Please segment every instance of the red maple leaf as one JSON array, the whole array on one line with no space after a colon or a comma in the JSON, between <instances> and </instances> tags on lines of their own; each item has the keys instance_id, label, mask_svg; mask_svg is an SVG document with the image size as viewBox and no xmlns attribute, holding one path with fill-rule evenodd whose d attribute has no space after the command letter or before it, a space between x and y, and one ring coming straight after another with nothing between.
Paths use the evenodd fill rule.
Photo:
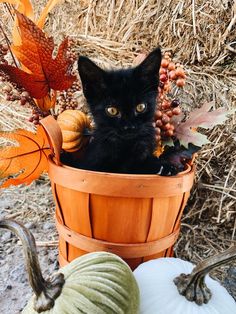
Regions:
<instances>
[{"instance_id":1,"label":"red maple leaf","mask_svg":"<svg viewBox=\"0 0 236 314\"><path fill-rule=\"evenodd\" d=\"M52 37L46 37L45 33L38 27L26 16L16 11L21 39L21 46L12 46L12 49L17 58L26 69L25 71L10 65L0 64L0 70L7 74L12 81L25 88L33 98L40 99L44 97L49 93L50 89L59 90L59 91L68 89L72 84L76 77L70 74L71 68L73 62L67 57L68 41L68 37L63 41L59 47L57 55L55 58L52 57L54 49L54 43Z\"/></svg>"}]
</instances>

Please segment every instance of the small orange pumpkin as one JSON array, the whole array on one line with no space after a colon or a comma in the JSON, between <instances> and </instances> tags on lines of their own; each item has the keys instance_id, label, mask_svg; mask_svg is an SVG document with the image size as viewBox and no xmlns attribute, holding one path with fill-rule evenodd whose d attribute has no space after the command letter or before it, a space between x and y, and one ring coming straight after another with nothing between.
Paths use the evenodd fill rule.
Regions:
<instances>
[{"instance_id":1,"label":"small orange pumpkin","mask_svg":"<svg viewBox=\"0 0 236 314\"><path fill-rule=\"evenodd\" d=\"M91 122L88 116L82 112L78 110L66 110L60 114L59 115L57 119L57 121L60 127L62 132L63 142L62 149L63 149L68 152L74 152L78 150L79 150L86 145L89 139L89 136L85 135L85 129L91 131Z\"/></svg>"}]
</instances>

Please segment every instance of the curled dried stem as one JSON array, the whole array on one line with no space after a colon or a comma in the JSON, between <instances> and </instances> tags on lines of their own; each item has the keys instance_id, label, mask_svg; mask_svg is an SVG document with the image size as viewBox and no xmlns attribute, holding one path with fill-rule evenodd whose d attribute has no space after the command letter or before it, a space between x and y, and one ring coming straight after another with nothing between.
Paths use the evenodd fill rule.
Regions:
<instances>
[{"instance_id":1,"label":"curled dried stem","mask_svg":"<svg viewBox=\"0 0 236 314\"><path fill-rule=\"evenodd\" d=\"M0 220L0 228L4 228L10 230L18 236L22 242L25 258L26 266L28 273L30 283L33 290L36 296L34 303L34 309L39 313L44 312L42 311L50 310L53 306L56 298L60 295L65 281L63 273L58 273L49 280L45 280L42 275L41 269L39 263L36 248L35 240L31 232L21 224L13 220L7 219L5 220Z\"/></svg>"}]
</instances>

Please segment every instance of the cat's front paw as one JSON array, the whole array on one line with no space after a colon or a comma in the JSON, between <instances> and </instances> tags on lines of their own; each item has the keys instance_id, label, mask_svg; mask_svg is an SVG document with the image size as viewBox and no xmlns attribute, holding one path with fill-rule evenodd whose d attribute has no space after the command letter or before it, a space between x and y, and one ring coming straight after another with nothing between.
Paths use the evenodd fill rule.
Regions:
<instances>
[{"instance_id":1,"label":"cat's front paw","mask_svg":"<svg viewBox=\"0 0 236 314\"><path fill-rule=\"evenodd\" d=\"M179 173L179 169L173 165L167 162L162 162L161 167L160 165L160 170L156 173L162 176L173 176L178 174Z\"/></svg>"}]
</instances>

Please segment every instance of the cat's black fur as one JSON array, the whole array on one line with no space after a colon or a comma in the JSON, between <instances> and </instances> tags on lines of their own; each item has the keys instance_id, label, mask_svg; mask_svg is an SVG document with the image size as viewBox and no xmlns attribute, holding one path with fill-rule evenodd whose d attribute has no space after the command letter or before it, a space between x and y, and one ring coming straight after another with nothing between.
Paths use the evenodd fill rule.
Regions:
<instances>
[{"instance_id":1,"label":"cat's black fur","mask_svg":"<svg viewBox=\"0 0 236 314\"><path fill-rule=\"evenodd\" d=\"M147 56L147 58L138 66L133 68L110 71L103 70L86 57L80 57L78 63L78 68L83 87L83 91L86 98L95 122L96 128L91 141L82 160L78 161L74 166L84 169L109 172L122 173L145 174L155 174L160 171L162 175L172 175L176 173L176 169L172 165L153 156L153 152L156 146L155 131L153 125L159 79L158 75L161 62L161 50L157 48ZM106 112L106 108L110 106L115 106L120 112L120 116L114 117L109 116ZM147 105L145 112L141 113L137 113L135 109L137 105L143 103Z\"/></svg>"}]
</instances>

